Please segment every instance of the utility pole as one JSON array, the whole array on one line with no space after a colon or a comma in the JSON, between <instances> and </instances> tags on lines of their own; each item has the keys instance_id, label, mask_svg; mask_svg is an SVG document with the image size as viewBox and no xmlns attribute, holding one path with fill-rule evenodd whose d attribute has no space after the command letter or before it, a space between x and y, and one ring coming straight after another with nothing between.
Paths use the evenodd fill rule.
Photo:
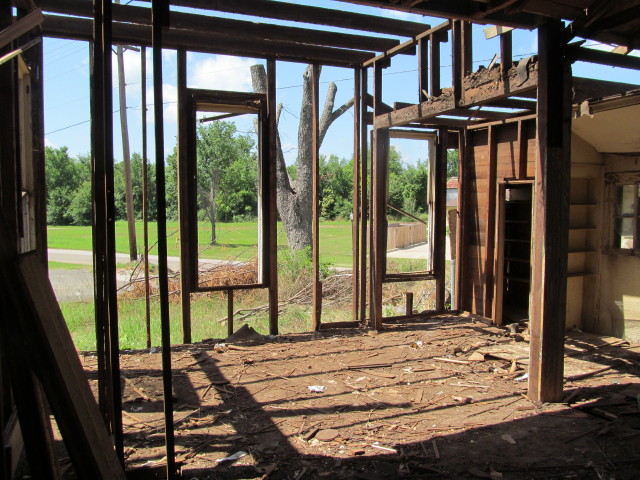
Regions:
<instances>
[{"instance_id":1,"label":"utility pole","mask_svg":"<svg viewBox=\"0 0 640 480\"><path fill-rule=\"evenodd\" d=\"M137 249L134 208L133 199L130 152L126 106L126 90L124 66L124 48L118 44L116 52L118 71L120 118L122 137L123 158L124 170L125 193L126 213L127 218L130 258L131 262L137 260ZM119 4L119 0L115 1Z\"/></svg>"}]
</instances>

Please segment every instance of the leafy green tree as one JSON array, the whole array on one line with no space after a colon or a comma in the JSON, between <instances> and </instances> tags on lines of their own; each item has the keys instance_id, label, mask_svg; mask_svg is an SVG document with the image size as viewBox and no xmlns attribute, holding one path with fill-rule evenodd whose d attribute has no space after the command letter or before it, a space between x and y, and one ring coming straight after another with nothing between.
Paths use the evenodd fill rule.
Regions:
<instances>
[{"instance_id":1,"label":"leafy green tree","mask_svg":"<svg viewBox=\"0 0 640 480\"><path fill-rule=\"evenodd\" d=\"M353 170L353 160L341 159L335 155L331 155L328 159L325 155L320 157L320 204L321 216L326 219L332 220L338 217L348 218L352 210Z\"/></svg>"},{"instance_id":2,"label":"leafy green tree","mask_svg":"<svg viewBox=\"0 0 640 480\"><path fill-rule=\"evenodd\" d=\"M92 205L91 166L91 158L90 154L76 156L76 162L78 186L73 193L73 197L69 206L69 213L73 220L73 224L78 225L91 225L92 221Z\"/></svg>"},{"instance_id":3,"label":"leafy green tree","mask_svg":"<svg viewBox=\"0 0 640 480\"><path fill-rule=\"evenodd\" d=\"M454 149L448 149L447 152L447 179L458 176L458 150Z\"/></svg>"},{"instance_id":4,"label":"leafy green tree","mask_svg":"<svg viewBox=\"0 0 640 480\"><path fill-rule=\"evenodd\" d=\"M216 121L198 127L197 136L197 174L198 204L211 224L210 244L217 244L215 224L218 219L232 219L236 216L256 215L257 211L257 171L253 139L248 135L239 135L233 122Z\"/></svg>"},{"instance_id":5,"label":"leafy green tree","mask_svg":"<svg viewBox=\"0 0 640 480\"><path fill-rule=\"evenodd\" d=\"M131 156L130 161L132 176L132 185L133 201L135 216L138 220L142 219L142 207L143 177L142 172L143 160L141 155L134 152ZM119 162L114 167L114 192L117 216L117 220L126 220L126 192L124 170L124 162ZM149 205L148 210L149 220L153 221L156 217L156 212L155 165L148 161L147 168L147 188ZM172 173L168 164L166 174L167 176L167 202L171 198L169 190L169 184L176 185L175 181L171 182L170 177ZM176 219L177 217L177 194L173 200L176 205ZM167 217L171 218L168 205ZM170 161L171 154L167 159L167 163L171 162Z\"/></svg>"},{"instance_id":6,"label":"leafy green tree","mask_svg":"<svg viewBox=\"0 0 640 480\"><path fill-rule=\"evenodd\" d=\"M177 153L177 144L172 153L167 156L165 174L166 184L165 182L166 200L166 214L168 219L173 220L177 220L179 215L178 210L178 184L177 180L178 176ZM154 190L149 189L150 194L154 197L154 206L155 204L155 174L154 177ZM153 210L155 219L155 207Z\"/></svg>"},{"instance_id":7,"label":"leafy green tree","mask_svg":"<svg viewBox=\"0 0 640 480\"><path fill-rule=\"evenodd\" d=\"M70 211L70 206L74 198L76 192L81 183L82 178L81 173L81 168L78 161L69 156L67 147L61 147L55 148L47 146L45 150L46 183L47 195L47 220L48 224L57 225L68 225L74 223L74 219Z\"/></svg>"}]
</instances>

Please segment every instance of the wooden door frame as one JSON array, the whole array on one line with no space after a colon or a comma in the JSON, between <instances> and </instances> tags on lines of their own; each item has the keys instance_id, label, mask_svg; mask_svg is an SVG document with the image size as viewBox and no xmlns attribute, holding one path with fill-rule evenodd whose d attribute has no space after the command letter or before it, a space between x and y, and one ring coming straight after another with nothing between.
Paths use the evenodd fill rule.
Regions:
<instances>
[{"instance_id":1,"label":"wooden door frame","mask_svg":"<svg viewBox=\"0 0 640 480\"><path fill-rule=\"evenodd\" d=\"M527 184L531 185L532 191L532 205L533 203L533 185L534 181L532 180L502 180L498 182L498 187L496 190L496 209L495 214L497 220L494 233L494 245L495 245L493 262L494 272L494 278L492 310L494 323L498 325L502 325L504 278L504 236L505 228L506 192L507 187L514 185L520 185ZM533 223L533 211L530 218ZM531 253L530 255L530 269L531 267ZM529 308L531 302L529 297Z\"/></svg>"}]
</instances>

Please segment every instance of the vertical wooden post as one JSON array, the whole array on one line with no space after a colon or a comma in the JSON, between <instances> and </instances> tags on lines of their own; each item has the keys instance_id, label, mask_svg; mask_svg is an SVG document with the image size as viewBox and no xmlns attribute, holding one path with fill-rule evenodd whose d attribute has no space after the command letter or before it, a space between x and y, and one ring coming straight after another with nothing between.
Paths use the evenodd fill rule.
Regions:
<instances>
[{"instance_id":1,"label":"vertical wooden post","mask_svg":"<svg viewBox=\"0 0 640 480\"><path fill-rule=\"evenodd\" d=\"M372 193L373 215L373 227L372 248L370 252L371 278L372 303L370 307L371 311L372 326L377 330L382 328L382 286L384 275L386 259L386 172L388 160L387 148L389 139L388 129L375 129L374 134L374 140L372 162ZM376 61L373 66L374 78L374 100L373 105L374 117L379 114L382 101L382 66Z\"/></svg>"},{"instance_id":2,"label":"vertical wooden post","mask_svg":"<svg viewBox=\"0 0 640 480\"><path fill-rule=\"evenodd\" d=\"M319 177L320 158L319 157L319 78L320 72L318 64L314 64L312 68L312 138L313 150L312 167L313 171L312 186L313 205L312 220L312 244L313 266L313 305L312 318L313 330L319 331L321 322L322 292L322 286L320 281L319 262L319 196L320 192Z\"/></svg>"},{"instance_id":3,"label":"vertical wooden post","mask_svg":"<svg viewBox=\"0 0 640 480\"><path fill-rule=\"evenodd\" d=\"M405 305L405 315L411 315L413 312L413 293L411 292L406 292L404 293Z\"/></svg>"},{"instance_id":4,"label":"vertical wooden post","mask_svg":"<svg viewBox=\"0 0 640 480\"><path fill-rule=\"evenodd\" d=\"M452 40L452 85L455 105L458 105L462 96L462 86L463 68L462 61L463 57L462 30L462 22L454 19L451 32Z\"/></svg>"},{"instance_id":5,"label":"vertical wooden post","mask_svg":"<svg viewBox=\"0 0 640 480\"><path fill-rule=\"evenodd\" d=\"M537 132L538 150L534 188L534 218L532 234L533 286L531 301L529 395L534 402L546 402L561 401L563 392L564 340L566 308L567 264L570 168L571 102L570 98L571 70L570 65L564 57L564 28L561 21L548 21L538 29L539 71Z\"/></svg>"},{"instance_id":6,"label":"vertical wooden post","mask_svg":"<svg viewBox=\"0 0 640 480\"><path fill-rule=\"evenodd\" d=\"M433 251L434 259L433 266L436 277L436 311L440 312L444 310L445 291L445 280L446 228L446 176L447 154L447 128L439 128L437 137L435 171L435 187L434 230L434 247Z\"/></svg>"},{"instance_id":7,"label":"vertical wooden post","mask_svg":"<svg viewBox=\"0 0 640 480\"><path fill-rule=\"evenodd\" d=\"M143 243L145 291L145 309L146 331L146 344L147 348L151 348L151 308L150 297L151 293L149 261L149 239L148 216L148 168L147 135L147 122L146 63L146 47L142 46L140 51L141 65L141 123L142 145L142 204L143 226Z\"/></svg>"},{"instance_id":8,"label":"vertical wooden post","mask_svg":"<svg viewBox=\"0 0 640 480\"><path fill-rule=\"evenodd\" d=\"M234 294L233 289L228 289L227 292L227 335L229 336L233 335L234 331Z\"/></svg>"},{"instance_id":9,"label":"vertical wooden post","mask_svg":"<svg viewBox=\"0 0 640 480\"><path fill-rule=\"evenodd\" d=\"M429 61L428 54L429 44L428 37L423 37L418 42L418 103L428 99L429 93L429 78L428 71Z\"/></svg>"},{"instance_id":10,"label":"vertical wooden post","mask_svg":"<svg viewBox=\"0 0 640 480\"><path fill-rule=\"evenodd\" d=\"M513 63L512 56L512 31L510 31L500 34L500 41L501 63L502 74L506 75Z\"/></svg>"},{"instance_id":11,"label":"vertical wooden post","mask_svg":"<svg viewBox=\"0 0 640 480\"><path fill-rule=\"evenodd\" d=\"M462 68L461 73L463 78L469 75L473 72L473 56L472 33L472 23L464 21L461 25L462 30L461 35L461 66Z\"/></svg>"},{"instance_id":12,"label":"vertical wooden post","mask_svg":"<svg viewBox=\"0 0 640 480\"><path fill-rule=\"evenodd\" d=\"M440 84L440 39L439 37L440 33L437 33L429 35L429 53L430 73L429 80L430 84L429 88L429 92L432 97L440 96L442 92Z\"/></svg>"},{"instance_id":13,"label":"vertical wooden post","mask_svg":"<svg viewBox=\"0 0 640 480\"><path fill-rule=\"evenodd\" d=\"M492 319L493 311L494 277L495 257L494 259L495 246L496 206L497 157L496 153L497 149L497 143L495 131L495 127L489 125L488 130L488 146L489 150L488 167L487 208L486 235L485 266L484 264L485 276L484 309L484 316Z\"/></svg>"},{"instance_id":14,"label":"vertical wooden post","mask_svg":"<svg viewBox=\"0 0 640 480\"><path fill-rule=\"evenodd\" d=\"M360 243L359 233L360 213L360 148L361 94L360 90L361 84L361 68L354 68L354 143L353 166L353 194L352 225L352 321L358 321L359 317L359 304L360 290L359 286L360 278L360 257L359 253Z\"/></svg>"},{"instance_id":15,"label":"vertical wooden post","mask_svg":"<svg viewBox=\"0 0 640 480\"><path fill-rule=\"evenodd\" d=\"M361 89L360 114L360 138L361 146L360 150L361 154L361 223L360 273L360 321L364 321L366 317L367 293L367 273L368 227L369 218L368 175L368 125L366 119L367 108L366 104L363 100L366 96L368 92L368 69L364 68L361 71L361 79L362 85Z\"/></svg>"},{"instance_id":16,"label":"vertical wooden post","mask_svg":"<svg viewBox=\"0 0 640 480\"><path fill-rule=\"evenodd\" d=\"M15 109L16 105L14 66L17 65L17 59L9 60L7 65L0 69L0 92L2 92L2 108L0 108L0 123L2 127L0 133L0 157L2 161L0 165L0 205L4 211L6 220L10 231L17 232L18 225L17 184L17 161L19 157L18 147L16 143L17 134ZM0 29L10 26L12 22L12 9L8 1L0 7ZM12 48L12 43L0 49L0 56L10 52Z\"/></svg>"},{"instance_id":17,"label":"vertical wooden post","mask_svg":"<svg viewBox=\"0 0 640 480\"><path fill-rule=\"evenodd\" d=\"M269 330L271 335L278 335L278 297L277 252L277 154L276 81L276 61L272 59L267 59L267 95L268 151L268 166L267 170L268 178L267 185L263 185L262 192L268 194L267 198L262 200L267 201L269 233L267 250L269 255L268 279L269 305Z\"/></svg>"},{"instance_id":18,"label":"vertical wooden post","mask_svg":"<svg viewBox=\"0 0 640 480\"><path fill-rule=\"evenodd\" d=\"M518 125L517 141L518 145L518 179L522 180L527 178L527 165L528 161L527 152L527 141L525 127L525 122L519 120Z\"/></svg>"},{"instance_id":19,"label":"vertical wooden post","mask_svg":"<svg viewBox=\"0 0 640 480\"><path fill-rule=\"evenodd\" d=\"M455 302L455 308L461 310L468 309L465 303L464 281L462 272L466 272L466 259L464 254L467 250L466 219L468 204L469 187L467 167L469 163L467 159L468 152L467 145L467 130L463 129L459 131L458 140L458 223L456 244L455 289L455 298L452 298L452 306Z\"/></svg>"},{"instance_id":20,"label":"vertical wooden post","mask_svg":"<svg viewBox=\"0 0 640 480\"><path fill-rule=\"evenodd\" d=\"M192 342L191 327L191 271L193 262L189 255L190 243L198 239L190 239L189 218L189 203L186 199L186 195L189 170L189 162L187 153L188 131L191 127L189 123L190 116L187 111L186 91L187 87L187 62L185 50L177 50L178 132L178 173L179 193L178 197L179 209L180 251L180 261L181 303L183 343L187 344Z\"/></svg>"},{"instance_id":21,"label":"vertical wooden post","mask_svg":"<svg viewBox=\"0 0 640 480\"><path fill-rule=\"evenodd\" d=\"M104 181L104 153L103 149L104 139L103 135L104 109L102 98L103 85L102 10L100 2L94 2L93 40L90 45L90 61L91 65L90 76L91 128L91 177L93 202L92 207L92 241L94 288L94 308L96 343L98 382L98 400L100 411L107 427L111 432L111 416L113 411L110 399L109 364L106 357L108 350L108 343L107 324L108 310L105 280L106 259L104 254L106 247L106 215Z\"/></svg>"},{"instance_id":22,"label":"vertical wooden post","mask_svg":"<svg viewBox=\"0 0 640 480\"><path fill-rule=\"evenodd\" d=\"M169 304L167 252L166 217L166 190L165 185L163 91L162 59L163 29L168 24L169 8L168 2L161 0L152 0L152 28L154 95L154 112L156 176L158 255L161 333L162 355L163 399L165 431L165 447L167 466L167 478L174 478L176 473L175 454L175 442L173 420L173 401Z\"/></svg>"}]
</instances>

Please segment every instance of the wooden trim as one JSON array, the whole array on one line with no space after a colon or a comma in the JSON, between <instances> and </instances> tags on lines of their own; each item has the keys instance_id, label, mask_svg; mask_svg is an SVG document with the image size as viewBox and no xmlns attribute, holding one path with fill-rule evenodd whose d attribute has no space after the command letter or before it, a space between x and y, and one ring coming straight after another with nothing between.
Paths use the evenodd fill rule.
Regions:
<instances>
[{"instance_id":1,"label":"wooden trim","mask_svg":"<svg viewBox=\"0 0 640 480\"><path fill-rule=\"evenodd\" d=\"M446 271L445 273L446 235L446 176L447 154L447 133L446 129L440 128L438 134L438 138L436 146L435 179L435 194L434 229L433 242L434 246L433 253L433 269L436 276L436 311L444 311Z\"/></svg>"},{"instance_id":2,"label":"wooden trim","mask_svg":"<svg viewBox=\"0 0 640 480\"><path fill-rule=\"evenodd\" d=\"M494 289L492 307L494 324L503 325L503 310L504 276L504 260L505 212L506 207L505 203L507 182L499 182L497 193L497 221L495 231L495 256Z\"/></svg>"}]
</instances>

